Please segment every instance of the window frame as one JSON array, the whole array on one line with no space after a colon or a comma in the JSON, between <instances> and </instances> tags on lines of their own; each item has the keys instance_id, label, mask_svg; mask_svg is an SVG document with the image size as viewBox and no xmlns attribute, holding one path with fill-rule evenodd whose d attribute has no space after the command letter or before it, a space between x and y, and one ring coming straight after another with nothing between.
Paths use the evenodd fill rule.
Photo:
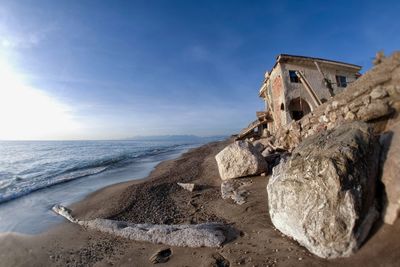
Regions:
<instances>
[{"instance_id":1,"label":"window frame","mask_svg":"<svg viewBox=\"0 0 400 267\"><path fill-rule=\"evenodd\" d=\"M337 87L343 88L347 87L348 82L347 81L347 77L343 75L338 75L334 76L336 77L336 83ZM343 78L344 80L344 81L342 80Z\"/></svg>"},{"instance_id":2,"label":"window frame","mask_svg":"<svg viewBox=\"0 0 400 267\"><path fill-rule=\"evenodd\" d=\"M291 83L300 83L300 80L297 74L296 75L296 70L289 70L289 79Z\"/></svg>"}]
</instances>

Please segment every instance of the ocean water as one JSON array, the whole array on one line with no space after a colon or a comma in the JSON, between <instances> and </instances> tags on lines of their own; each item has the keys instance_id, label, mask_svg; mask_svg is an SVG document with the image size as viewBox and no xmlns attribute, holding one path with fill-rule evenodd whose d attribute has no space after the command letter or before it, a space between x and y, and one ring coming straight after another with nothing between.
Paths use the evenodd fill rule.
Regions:
<instances>
[{"instance_id":1,"label":"ocean water","mask_svg":"<svg viewBox=\"0 0 400 267\"><path fill-rule=\"evenodd\" d=\"M176 157L190 148L198 146L205 142L193 141L183 141L176 140L172 141L25 141L0 141L0 232L16 232L30 234L39 233L63 220L51 211L52 206L59 203L68 205L105 186L125 181L142 178L148 175L151 170L161 161Z\"/></svg>"}]
</instances>

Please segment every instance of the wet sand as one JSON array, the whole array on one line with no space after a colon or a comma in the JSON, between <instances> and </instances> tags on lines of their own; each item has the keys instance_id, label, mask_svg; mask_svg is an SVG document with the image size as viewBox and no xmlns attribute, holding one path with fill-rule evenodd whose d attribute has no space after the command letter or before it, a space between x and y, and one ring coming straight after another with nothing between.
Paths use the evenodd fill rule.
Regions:
<instances>
[{"instance_id":1,"label":"wet sand","mask_svg":"<svg viewBox=\"0 0 400 267\"><path fill-rule=\"evenodd\" d=\"M238 205L229 200L222 200L220 196L220 180L214 156L231 141L211 143L191 150L177 159L160 163L147 178L113 185L97 191L81 201L70 206L74 215L81 219L108 218L140 223L144 222L169 224L182 223L200 223L210 221L228 222L242 233L236 238L220 248L183 248L171 247L173 254L169 261L160 266L221 266L222 259L234 266L400 266L400 221L392 226L377 223L373 232L361 249L354 255L348 258L333 260L324 260L312 255L294 241L275 230L269 218L266 187L269 177L253 177L245 179L253 183L246 189L250 192L247 203ZM86 230L77 225L65 222L42 234L34 236L4 234L0 235L0 266L152 266L148 259L156 251L167 246L121 239L94 231ZM200 190L192 192L187 191L177 186L175 182L193 182L202 186Z\"/></svg>"}]
</instances>

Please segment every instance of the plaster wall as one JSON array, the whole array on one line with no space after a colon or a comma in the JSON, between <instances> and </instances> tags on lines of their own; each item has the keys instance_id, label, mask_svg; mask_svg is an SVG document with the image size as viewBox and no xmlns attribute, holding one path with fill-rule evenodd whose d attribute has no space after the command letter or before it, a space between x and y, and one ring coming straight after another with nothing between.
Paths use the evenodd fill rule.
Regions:
<instances>
[{"instance_id":1,"label":"plaster wall","mask_svg":"<svg viewBox=\"0 0 400 267\"><path fill-rule=\"evenodd\" d=\"M302 72L320 99L325 102L331 98L331 95L329 91L326 87L322 76L313 62L307 62L303 63L299 62L297 63L280 63L280 72L282 76L284 91L284 98L283 102L285 106L285 111L282 115L281 122L288 125L292 120L289 110L287 108L291 100L299 97L305 99L313 111L316 107L311 97L306 91L302 83L294 83L290 81L289 70L296 70ZM336 75L345 76L348 84L349 85L356 80L356 72L353 70L334 65L320 64L320 67L325 75L332 83L334 96L347 88L345 87L338 87L336 84Z\"/></svg>"}]
</instances>

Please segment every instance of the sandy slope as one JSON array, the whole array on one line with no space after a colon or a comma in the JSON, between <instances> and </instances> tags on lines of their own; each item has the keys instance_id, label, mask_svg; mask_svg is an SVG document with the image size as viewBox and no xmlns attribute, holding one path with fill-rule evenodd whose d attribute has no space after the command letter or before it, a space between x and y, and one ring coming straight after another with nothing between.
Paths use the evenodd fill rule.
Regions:
<instances>
[{"instance_id":1,"label":"sandy slope","mask_svg":"<svg viewBox=\"0 0 400 267\"><path fill-rule=\"evenodd\" d=\"M243 265L248 266L400 266L400 221L392 226L377 224L373 234L357 254L349 258L330 261L320 259L311 255L295 242L283 236L274 229L268 215L266 189L268 177L253 177L246 179L254 182L247 188L250 192L247 203L240 206L220 198L219 191L220 181L214 156L226 145L228 141L208 144L190 151L178 159L164 162L158 165L148 178L138 182L127 182L108 187L94 193L82 201L71 206L74 214L80 218L93 218L97 217L110 218L135 222L170 223L196 223L208 221L221 221L233 224L242 234L219 249L202 248L198 249L184 248L172 248L174 254L169 261L160 266L212 266L222 257L229 261L231 266ZM36 236L6 235L0 236L0 266L85 266L89 265L102 266L147 266L152 265L147 259L158 249L166 246L130 241L95 232L85 230L76 225L65 223L43 234ZM202 185L202 190L195 192L188 192L175 185L177 181L186 182L193 181Z\"/></svg>"}]
</instances>

